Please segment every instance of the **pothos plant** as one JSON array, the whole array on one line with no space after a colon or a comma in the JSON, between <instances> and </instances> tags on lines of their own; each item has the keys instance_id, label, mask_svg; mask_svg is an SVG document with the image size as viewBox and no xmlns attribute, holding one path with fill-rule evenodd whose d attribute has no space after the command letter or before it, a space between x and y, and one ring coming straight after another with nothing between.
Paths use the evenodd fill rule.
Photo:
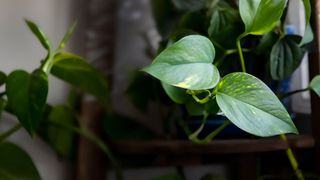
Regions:
<instances>
[{"instance_id":1,"label":"pothos plant","mask_svg":"<svg viewBox=\"0 0 320 180\"><path fill-rule=\"evenodd\" d=\"M18 121L17 125L7 131L0 134L0 179L9 180L26 179L39 180L41 178L36 168L28 154L16 145L5 140L18 130L23 127L33 138L40 137L47 141L61 157L68 158L72 158L72 152L74 147L75 133L80 134L94 143L108 156L115 168L118 179L122 177L118 164L108 147L103 141L81 124L79 117L78 111L75 107L75 102L78 100L74 93L71 93L70 99L66 104L56 105L53 106L47 103L47 98L49 89L48 82L48 76L52 75L94 96L100 101L106 112L110 111L109 103L108 85L101 73L84 59L74 54L63 51L66 44L75 28L75 24L71 26L66 34L55 49L46 35L35 23L25 19L26 24L37 38L47 53L46 57L42 60L39 66L34 71L30 73L24 70L15 70L7 75L1 71L0 76L0 85L5 87L5 91L1 93L0 102L0 111L9 113L17 117Z\"/></svg>"},{"instance_id":2,"label":"pothos plant","mask_svg":"<svg viewBox=\"0 0 320 180\"><path fill-rule=\"evenodd\" d=\"M160 80L167 95L177 104L184 104L191 115L203 115L203 124L193 133L189 133L189 139L197 143L208 143L230 123L255 136L266 137L280 135L281 139L286 140L285 133L299 134L288 112L279 99L300 92L312 90L320 96L320 76L315 77L307 88L283 94L275 94L268 86L273 81L278 81L286 79L298 68L307 49L307 45L312 41L313 35L310 24L311 6L309 0L302 0L305 12L305 32L303 36L288 34L285 29L285 23L289 0L241 0L237 1L225 0L153 0L154 13L157 26L162 38L159 53L150 65L142 69L147 73ZM208 116L217 114L225 116L228 120L204 139L197 138L204 126ZM304 180L304 177L298 166L291 149L289 147L287 154L297 177Z\"/></svg>"}]
</instances>

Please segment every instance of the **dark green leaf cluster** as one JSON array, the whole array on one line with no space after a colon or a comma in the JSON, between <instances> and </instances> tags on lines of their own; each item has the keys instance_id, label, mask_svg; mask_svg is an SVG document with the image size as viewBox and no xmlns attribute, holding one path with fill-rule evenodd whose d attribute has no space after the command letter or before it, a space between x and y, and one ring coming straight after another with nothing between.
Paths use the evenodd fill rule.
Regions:
<instances>
[{"instance_id":1,"label":"dark green leaf cluster","mask_svg":"<svg viewBox=\"0 0 320 180\"><path fill-rule=\"evenodd\" d=\"M154 14L157 26L166 46L157 56L150 65L142 70L160 80L167 95L176 103L185 104L187 110L191 116L218 114L223 114L234 124L245 131L258 136L271 136L288 133L298 133L287 111L272 90L261 79L266 80L270 79L281 80L291 75L299 66L306 51L306 45L312 41L313 37L310 25L310 4L309 0L303 0L306 16L306 31L303 37L289 34L285 31L285 20L288 4L287 0L247 0L231 1L223 0L193 1L172 0L160 1L154 0ZM318 93L320 84L316 77L309 86ZM168 22L171 26L166 26L163 22ZM176 18L168 19L169 15Z\"/></svg>"}]
</instances>

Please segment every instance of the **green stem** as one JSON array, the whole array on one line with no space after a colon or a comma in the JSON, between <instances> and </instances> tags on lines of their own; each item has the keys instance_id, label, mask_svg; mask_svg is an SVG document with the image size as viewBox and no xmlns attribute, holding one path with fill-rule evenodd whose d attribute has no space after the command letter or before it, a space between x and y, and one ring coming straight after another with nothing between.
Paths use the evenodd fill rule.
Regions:
<instances>
[{"instance_id":1,"label":"green stem","mask_svg":"<svg viewBox=\"0 0 320 180\"><path fill-rule=\"evenodd\" d=\"M244 58L242 49L241 44L241 40L245 35L243 34L238 37L236 42L239 54L241 65L243 73L244 72L246 72L246 70Z\"/></svg>"},{"instance_id":2,"label":"green stem","mask_svg":"<svg viewBox=\"0 0 320 180\"><path fill-rule=\"evenodd\" d=\"M282 134L281 133L280 137L282 140L287 142L289 147L288 148L286 151L287 156L296 175L299 180L304 180L304 177L300 169L299 170L299 165L293 153L292 149L291 149L287 140L286 135Z\"/></svg>"},{"instance_id":3,"label":"green stem","mask_svg":"<svg viewBox=\"0 0 320 180\"><path fill-rule=\"evenodd\" d=\"M229 122L231 121L227 120L225 122L212 132L203 139L199 139L198 136L201 132L203 129L205 125L205 121L207 117L205 114L203 122L199 128L193 133L189 135L189 140L190 140L195 143L200 144L207 144L211 141L221 132L231 123Z\"/></svg>"},{"instance_id":4,"label":"green stem","mask_svg":"<svg viewBox=\"0 0 320 180\"><path fill-rule=\"evenodd\" d=\"M64 124L56 122L50 121L48 122L52 124L53 125L58 126L69 130L77 133L82 136L86 138L93 143L97 145L100 149L102 151L106 154L110 161L112 165L115 169L116 179L119 180L123 180L123 177L121 168L118 162L115 158L109 147L98 137L89 130L85 128L80 128Z\"/></svg>"},{"instance_id":5,"label":"green stem","mask_svg":"<svg viewBox=\"0 0 320 180\"><path fill-rule=\"evenodd\" d=\"M297 90L289 92L280 96L279 99L283 99L288 97L294 94L303 92L308 91L311 89L308 87L306 88Z\"/></svg>"},{"instance_id":6,"label":"green stem","mask_svg":"<svg viewBox=\"0 0 320 180\"><path fill-rule=\"evenodd\" d=\"M0 143L2 142L10 136L19 130L22 126L20 123L16 125L7 131L5 132L0 135Z\"/></svg>"}]
</instances>

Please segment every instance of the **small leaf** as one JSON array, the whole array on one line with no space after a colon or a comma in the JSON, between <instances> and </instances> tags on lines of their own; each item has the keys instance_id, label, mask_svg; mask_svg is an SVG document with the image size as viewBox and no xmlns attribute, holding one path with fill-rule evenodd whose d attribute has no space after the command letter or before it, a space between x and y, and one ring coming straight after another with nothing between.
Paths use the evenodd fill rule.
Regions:
<instances>
[{"instance_id":1,"label":"small leaf","mask_svg":"<svg viewBox=\"0 0 320 180\"><path fill-rule=\"evenodd\" d=\"M166 93L170 98L172 101L178 104L184 104L187 100L190 97L188 96L190 95L186 94L186 90L184 89L183 89L176 87L172 86L162 82L162 85Z\"/></svg>"},{"instance_id":2,"label":"small leaf","mask_svg":"<svg viewBox=\"0 0 320 180\"><path fill-rule=\"evenodd\" d=\"M56 150L59 155L65 158L71 158L72 154L72 151L74 147L75 134L71 131L66 129L60 128L53 126L49 126L46 132L47 134L49 144ZM62 124L66 124L66 126L73 126L75 121L75 117L71 108L67 106L61 105L53 107L49 115L48 120L51 122Z\"/></svg>"},{"instance_id":3,"label":"small leaf","mask_svg":"<svg viewBox=\"0 0 320 180\"><path fill-rule=\"evenodd\" d=\"M142 70L167 84L182 88L194 90L209 89L215 87L219 81L220 77L218 70L212 63L215 55L215 51L213 46L209 39L203 36L195 35L191 35L183 38L166 49L156 57L152 64Z\"/></svg>"},{"instance_id":4,"label":"small leaf","mask_svg":"<svg viewBox=\"0 0 320 180\"><path fill-rule=\"evenodd\" d=\"M51 73L58 78L63 80L73 85L74 86L94 95L104 106L104 107L108 107L109 105L108 87L106 81L101 73L95 68L80 57L72 54L66 53L60 53L55 56L52 68Z\"/></svg>"},{"instance_id":5,"label":"small leaf","mask_svg":"<svg viewBox=\"0 0 320 180\"><path fill-rule=\"evenodd\" d=\"M281 80L286 78L292 74L299 66L301 62L304 55L305 51L299 47L299 43L301 38L298 36L290 35L288 35L278 41L273 47L271 51L270 60L271 77L276 80Z\"/></svg>"},{"instance_id":6,"label":"small leaf","mask_svg":"<svg viewBox=\"0 0 320 180\"><path fill-rule=\"evenodd\" d=\"M318 75L314 77L311 81L309 85L310 88L319 96L320 96L320 75Z\"/></svg>"},{"instance_id":7,"label":"small leaf","mask_svg":"<svg viewBox=\"0 0 320 180\"><path fill-rule=\"evenodd\" d=\"M311 5L309 0L302 0L304 5L305 15L305 23L306 23L305 27L305 31L302 39L300 43L300 46L302 46L312 41L314 37L312 29L310 24L311 12Z\"/></svg>"},{"instance_id":8,"label":"small leaf","mask_svg":"<svg viewBox=\"0 0 320 180\"><path fill-rule=\"evenodd\" d=\"M26 20L25 21L29 28L38 39L42 45L46 50L50 50L50 43L48 38L46 34L33 22L29 20L24 19Z\"/></svg>"},{"instance_id":9,"label":"small leaf","mask_svg":"<svg viewBox=\"0 0 320 180\"><path fill-rule=\"evenodd\" d=\"M71 37L71 36L73 33L77 25L77 22L74 22L69 28L67 32L64 36L60 43L59 44L58 49L62 49L64 48L66 43L68 42Z\"/></svg>"},{"instance_id":10,"label":"small leaf","mask_svg":"<svg viewBox=\"0 0 320 180\"><path fill-rule=\"evenodd\" d=\"M180 10L184 10L193 11L199 10L203 8L206 2L206 0L172 0L173 4Z\"/></svg>"},{"instance_id":11,"label":"small leaf","mask_svg":"<svg viewBox=\"0 0 320 180\"><path fill-rule=\"evenodd\" d=\"M5 84L7 78L6 74L0 71L0 86L4 84Z\"/></svg>"},{"instance_id":12,"label":"small leaf","mask_svg":"<svg viewBox=\"0 0 320 180\"><path fill-rule=\"evenodd\" d=\"M15 114L25 129L33 136L39 124L43 117L44 110L46 103L48 91L48 82L46 73L41 70L36 70L31 74L21 70L16 70L11 73L8 77L6 84L6 91L8 99L8 106L11 111Z\"/></svg>"},{"instance_id":13,"label":"small leaf","mask_svg":"<svg viewBox=\"0 0 320 180\"><path fill-rule=\"evenodd\" d=\"M240 15L245 25L245 33L243 34L248 34L261 35L272 30L275 27L279 21L282 15L287 3L287 0L240 0L239 3L239 7Z\"/></svg>"},{"instance_id":14,"label":"small leaf","mask_svg":"<svg viewBox=\"0 0 320 180\"><path fill-rule=\"evenodd\" d=\"M0 146L0 179L3 180L41 180L41 178L32 160L28 154L26 152L16 145L9 143L1 143Z\"/></svg>"},{"instance_id":15,"label":"small leaf","mask_svg":"<svg viewBox=\"0 0 320 180\"><path fill-rule=\"evenodd\" d=\"M223 78L220 82L218 86L216 98L219 106L222 111L230 121L243 130L254 135L263 137L289 133L298 133L296 128L291 119L289 114L275 95L262 81L251 75L244 73L231 73Z\"/></svg>"}]
</instances>

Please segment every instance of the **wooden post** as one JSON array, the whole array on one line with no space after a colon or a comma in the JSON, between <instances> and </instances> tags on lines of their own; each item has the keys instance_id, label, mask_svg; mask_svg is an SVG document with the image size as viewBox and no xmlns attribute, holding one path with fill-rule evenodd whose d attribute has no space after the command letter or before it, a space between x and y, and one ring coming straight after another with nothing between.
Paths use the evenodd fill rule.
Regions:
<instances>
[{"instance_id":1,"label":"wooden post","mask_svg":"<svg viewBox=\"0 0 320 180\"><path fill-rule=\"evenodd\" d=\"M112 86L111 70L113 65L115 41L116 13L117 9L116 0L91 0L86 2L87 13L85 32L86 32L85 51L86 56L90 61L94 65L103 72L107 79L110 91L105 93L110 93ZM80 137L78 146L77 165L77 180L99 180L106 179L107 165L107 160L105 155L99 150L95 144L93 144L84 138ZM98 103L92 101L82 103L82 116L83 124L97 135L99 135L101 131L101 123L103 110ZM101 50L106 51L101 56ZM94 37L91 35L94 34Z\"/></svg>"},{"instance_id":2,"label":"wooden post","mask_svg":"<svg viewBox=\"0 0 320 180\"><path fill-rule=\"evenodd\" d=\"M314 40L314 46L313 50L309 55L309 66L310 80L315 76L319 74L320 74L320 63L319 58L320 48L319 44L320 44L319 32L320 28L320 1L316 0L314 0L310 2L312 2L313 12L313 30L315 39ZM315 162L316 172L319 176L320 172L320 99L317 95L312 92L311 95L312 127L312 131L313 137L315 141Z\"/></svg>"}]
</instances>

